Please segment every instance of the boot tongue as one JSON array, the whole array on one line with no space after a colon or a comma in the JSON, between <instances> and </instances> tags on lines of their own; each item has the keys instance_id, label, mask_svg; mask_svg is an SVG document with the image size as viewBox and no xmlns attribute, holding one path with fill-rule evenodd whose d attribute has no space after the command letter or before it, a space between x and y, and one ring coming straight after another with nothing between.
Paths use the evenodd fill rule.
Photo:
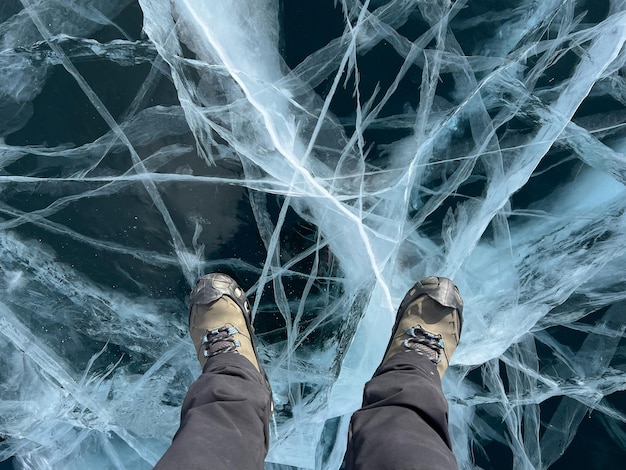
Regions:
<instances>
[{"instance_id":1,"label":"boot tongue","mask_svg":"<svg viewBox=\"0 0 626 470\"><path fill-rule=\"evenodd\" d=\"M239 342L233 339L233 334L238 333L237 329L231 326L232 327L224 326L215 330L207 331L202 343L204 345L206 353L204 357L211 357L226 352L236 352L236 348L239 346Z\"/></svg>"},{"instance_id":2,"label":"boot tongue","mask_svg":"<svg viewBox=\"0 0 626 470\"><path fill-rule=\"evenodd\" d=\"M402 343L407 349L418 351L426 355L433 363L438 364L441 359L441 353L444 347L443 341L441 335L436 335L425 330L419 325L417 325L407 330L406 334L410 337Z\"/></svg>"},{"instance_id":3,"label":"boot tongue","mask_svg":"<svg viewBox=\"0 0 626 470\"><path fill-rule=\"evenodd\" d=\"M432 362L437 363L438 361L439 353L435 350L425 344L417 343L408 343L407 348L420 352L427 356Z\"/></svg>"}]
</instances>

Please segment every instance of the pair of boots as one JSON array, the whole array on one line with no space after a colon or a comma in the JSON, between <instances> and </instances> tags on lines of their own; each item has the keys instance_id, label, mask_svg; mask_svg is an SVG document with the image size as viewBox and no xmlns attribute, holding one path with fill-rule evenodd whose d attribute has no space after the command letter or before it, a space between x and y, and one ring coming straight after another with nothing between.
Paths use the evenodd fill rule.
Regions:
<instances>
[{"instance_id":1,"label":"pair of boots","mask_svg":"<svg viewBox=\"0 0 626 470\"><path fill-rule=\"evenodd\" d=\"M455 285L449 279L441 277L429 277L416 283L408 292L400 305L390 340L382 364L395 355L401 353L424 354L436 365L439 375L443 377L459 341L461 335L463 302ZM200 278L191 294L189 323L191 336L202 368L209 357L225 353L237 353L247 358L263 376L269 389L269 381L258 359L250 313L250 307L244 291L232 278L224 274L212 273Z\"/></svg>"}]
</instances>

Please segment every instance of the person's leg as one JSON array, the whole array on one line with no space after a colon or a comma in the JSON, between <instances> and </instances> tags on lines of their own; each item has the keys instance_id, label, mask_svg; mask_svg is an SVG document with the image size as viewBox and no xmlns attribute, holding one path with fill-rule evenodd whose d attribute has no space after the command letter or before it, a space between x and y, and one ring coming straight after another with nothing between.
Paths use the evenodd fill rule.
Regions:
<instances>
[{"instance_id":1,"label":"person's leg","mask_svg":"<svg viewBox=\"0 0 626 470\"><path fill-rule=\"evenodd\" d=\"M272 410L271 390L266 376L258 360L250 318L249 306L242 289L229 277L222 274L210 274L200 279L191 295L190 322L190 333L198 354L203 373L191 386L183 403L180 426L169 449L155 466L156 470L175 469L262 469L269 444L269 421Z\"/></svg>"},{"instance_id":2,"label":"person's leg","mask_svg":"<svg viewBox=\"0 0 626 470\"><path fill-rule=\"evenodd\" d=\"M462 320L462 301L455 286L449 280L442 278L428 278L417 283L409 292L400 306L392 336L383 361L365 388L362 408L354 413L350 425L347 450L344 464L347 469L457 469L457 462L452 452L448 430L448 407L441 388L441 380L459 340Z\"/></svg>"},{"instance_id":3,"label":"person's leg","mask_svg":"<svg viewBox=\"0 0 626 470\"><path fill-rule=\"evenodd\" d=\"M232 354L219 354L207 361L202 374L191 386L183 403L180 426L169 449L154 468L158 470L173 469L262 469L268 448L269 438L268 424L271 412L270 402L271 396L263 377L244 356Z\"/></svg>"},{"instance_id":4,"label":"person's leg","mask_svg":"<svg viewBox=\"0 0 626 470\"><path fill-rule=\"evenodd\" d=\"M450 439L448 433L448 407L441 390L441 382L435 366L425 355L402 353L394 356L380 367L365 387L363 405L352 417L349 433L349 442L345 461L347 469L457 469L456 461L450 447Z\"/></svg>"}]
</instances>

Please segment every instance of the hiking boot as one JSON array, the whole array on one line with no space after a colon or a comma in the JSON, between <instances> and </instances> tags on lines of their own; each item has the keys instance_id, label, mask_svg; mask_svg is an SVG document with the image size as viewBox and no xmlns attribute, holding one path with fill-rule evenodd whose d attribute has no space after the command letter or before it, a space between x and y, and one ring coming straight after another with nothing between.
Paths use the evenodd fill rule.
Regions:
<instances>
[{"instance_id":1,"label":"hiking boot","mask_svg":"<svg viewBox=\"0 0 626 470\"><path fill-rule=\"evenodd\" d=\"M224 274L213 273L201 277L191 293L190 300L189 329L191 337L197 352L197 356L202 369L208 359L219 354L230 353L240 354L250 361L257 370L267 379L258 359L251 322L250 307L243 289L230 277Z\"/></svg>"},{"instance_id":2,"label":"hiking boot","mask_svg":"<svg viewBox=\"0 0 626 470\"><path fill-rule=\"evenodd\" d=\"M383 363L396 354L403 352L415 352L426 355L437 367L440 377L443 377L460 339L462 324L463 302L456 286L447 278L432 276L417 282L408 292L399 307L392 335L384 357Z\"/></svg>"}]
</instances>

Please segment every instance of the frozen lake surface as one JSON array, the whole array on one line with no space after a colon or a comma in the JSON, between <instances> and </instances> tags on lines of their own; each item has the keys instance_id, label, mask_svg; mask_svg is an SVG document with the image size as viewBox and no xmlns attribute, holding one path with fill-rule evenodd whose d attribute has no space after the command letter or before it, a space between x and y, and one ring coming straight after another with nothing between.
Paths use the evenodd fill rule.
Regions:
<instances>
[{"instance_id":1,"label":"frozen lake surface","mask_svg":"<svg viewBox=\"0 0 626 470\"><path fill-rule=\"evenodd\" d=\"M272 383L276 405L267 468L338 468L344 453L349 416L360 404L362 389L382 357L399 301L414 281L433 274L451 277L465 299L465 330L444 384L455 453L462 469L622 468L626 452L626 189L626 4L625 0L451 1L112 0L3 0L0 9L0 458L0 468L49 469L152 468L177 430L181 399L200 371L187 332L187 294L198 276L215 270L230 273L249 291L265 366Z\"/></svg>"}]
</instances>

